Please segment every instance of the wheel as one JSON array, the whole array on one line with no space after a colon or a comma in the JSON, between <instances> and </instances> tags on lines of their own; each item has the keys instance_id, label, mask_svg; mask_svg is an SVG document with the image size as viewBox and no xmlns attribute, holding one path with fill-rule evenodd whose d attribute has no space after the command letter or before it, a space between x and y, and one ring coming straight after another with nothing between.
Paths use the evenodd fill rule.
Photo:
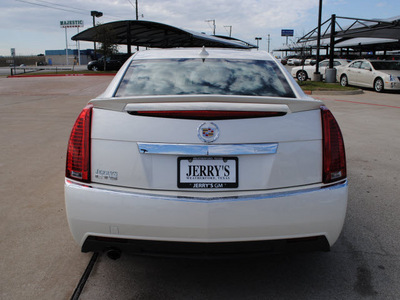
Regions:
<instances>
[{"instance_id":1,"label":"wheel","mask_svg":"<svg viewBox=\"0 0 400 300\"><path fill-rule=\"evenodd\" d=\"M296 78L300 81L306 81L308 77L306 72L302 70L301 70L297 72L297 74Z\"/></svg>"},{"instance_id":2,"label":"wheel","mask_svg":"<svg viewBox=\"0 0 400 300\"><path fill-rule=\"evenodd\" d=\"M384 83L382 79L381 78L377 78L374 83L374 90L377 92L383 92L384 88Z\"/></svg>"},{"instance_id":3,"label":"wheel","mask_svg":"<svg viewBox=\"0 0 400 300\"><path fill-rule=\"evenodd\" d=\"M346 75L342 75L340 79L340 85L343 86L347 86L348 84L348 79Z\"/></svg>"},{"instance_id":4,"label":"wheel","mask_svg":"<svg viewBox=\"0 0 400 300\"><path fill-rule=\"evenodd\" d=\"M96 71L95 72L99 70L100 69L96 66L93 66L92 69L92 71Z\"/></svg>"}]
</instances>

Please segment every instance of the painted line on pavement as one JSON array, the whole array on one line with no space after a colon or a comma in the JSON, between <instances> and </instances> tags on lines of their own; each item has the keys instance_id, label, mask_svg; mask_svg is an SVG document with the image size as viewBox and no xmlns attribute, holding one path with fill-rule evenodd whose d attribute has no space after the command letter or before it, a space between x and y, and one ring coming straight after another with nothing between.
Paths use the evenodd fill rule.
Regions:
<instances>
[{"instance_id":1,"label":"painted line on pavement","mask_svg":"<svg viewBox=\"0 0 400 300\"><path fill-rule=\"evenodd\" d=\"M325 99L321 98L321 100L326 101L333 101L344 102L356 104L362 104L367 105L378 106L392 108L399 108L400 110L400 106L395 106L379 104L370 103L354 101L347 100L329 99Z\"/></svg>"}]
</instances>

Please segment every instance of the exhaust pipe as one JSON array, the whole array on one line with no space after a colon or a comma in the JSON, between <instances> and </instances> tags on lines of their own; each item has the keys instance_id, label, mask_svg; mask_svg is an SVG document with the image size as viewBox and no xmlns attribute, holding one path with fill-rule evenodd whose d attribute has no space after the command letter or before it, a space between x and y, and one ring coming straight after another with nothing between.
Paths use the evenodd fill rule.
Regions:
<instances>
[{"instance_id":1,"label":"exhaust pipe","mask_svg":"<svg viewBox=\"0 0 400 300\"><path fill-rule=\"evenodd\" d=\"M121 250L114 248L108 250L107 249L106 254L110 259L115 260L119 259L121 256Z\"/></svg>"}]
</instances>

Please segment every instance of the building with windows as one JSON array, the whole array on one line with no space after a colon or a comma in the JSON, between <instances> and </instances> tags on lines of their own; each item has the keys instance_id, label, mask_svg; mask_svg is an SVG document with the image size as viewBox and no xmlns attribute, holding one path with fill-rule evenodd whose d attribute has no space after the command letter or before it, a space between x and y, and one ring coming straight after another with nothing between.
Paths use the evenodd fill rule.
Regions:
<instances>
[{"instance_id":1,"label":"building with windows","mask_svg":"<svg viewBox=\"0 0 400 300\"><path fill-rule=\"evenodd\" d=\"M64 50L45 50L46 63L49 65L70 65L70 66L79 64L79 58L81 65L86 65L89 61L94 60L94 50L92 49L80 50L80 56L77 49L67 49L67 52L64 48Z\"/></svg>"}]
</instances>

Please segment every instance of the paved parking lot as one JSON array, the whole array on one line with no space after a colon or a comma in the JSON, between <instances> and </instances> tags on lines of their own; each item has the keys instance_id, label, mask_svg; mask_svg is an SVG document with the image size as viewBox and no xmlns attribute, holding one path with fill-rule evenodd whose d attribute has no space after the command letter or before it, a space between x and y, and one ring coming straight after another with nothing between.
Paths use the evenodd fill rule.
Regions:
<instances>
[{"instance_id":1,"label":"paved parking lot","mask_svg":"<svg viewBox=\"0 0 400 300\"><path fill-rule=\"evenodd\" d=\"M367 90L361 95L319 96L333 112L340 124L345 138L348 163L350 197L345 227L339 240L330 253L315 253L284 255L273 255L261 258L218 260L195 260L136 257L124 254L120 260L112 261L103 255L99 256L79 299L358 299L362 298L381 299L400 299L400 293L400 197L400 93L380 94ZM65 215L63 190L65 155L68 137L75 118L88 100L103 91L112 77L67 77L63 78L0 78L0 183L1 193L0 230L1 236L0 249L3 256L0 263L0 299L70 299L92 255L82 253L70 235Z\"/></svg>"}]
</instances>

